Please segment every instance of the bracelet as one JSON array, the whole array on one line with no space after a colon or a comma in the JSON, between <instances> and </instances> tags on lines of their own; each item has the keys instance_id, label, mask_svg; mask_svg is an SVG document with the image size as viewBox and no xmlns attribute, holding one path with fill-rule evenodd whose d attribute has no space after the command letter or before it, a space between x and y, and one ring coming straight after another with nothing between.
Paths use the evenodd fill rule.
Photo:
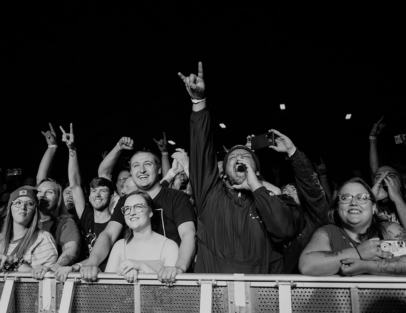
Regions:
<instances>
[{"instance_id":1,"label":"bracelet","mask_svg":"<svg viewBox=\"0 0 406 313\"><path fill-rule=\"evenodd\" d=\"M55 148L59 147L55 144L51 144L53 145L48 145L48 148Z\"/></svg>"},{"instance_id":2,"label":"bracelet","mask_svg":"<svg viewBox=\"0 0 406 313\"><path fill-rule=\"evenodd\" d=\"M166 151L160 153L163 155L168 155L168 152L164 152Z\"/></svg>"},{"instance_id":3,"label":"bracelet","mask_svg":"<svg viewBox=\"0 0 406 313\"><path fill-rule=\"evenodd\" d=\"M206 98L200 99L192 99L194 98L191 99L193 104L197 104L206 100Z\"/></svg>"},{"instance_id":4,"label":"bracelet","mask_svg":"<svg viewBox=\"0 0 406 313\"><path fill-rule=\"evenodd\" d=\"M376 140L377 139L376 136L369 136L369 139L372 140Z\"/></svg>"}]
</instances>

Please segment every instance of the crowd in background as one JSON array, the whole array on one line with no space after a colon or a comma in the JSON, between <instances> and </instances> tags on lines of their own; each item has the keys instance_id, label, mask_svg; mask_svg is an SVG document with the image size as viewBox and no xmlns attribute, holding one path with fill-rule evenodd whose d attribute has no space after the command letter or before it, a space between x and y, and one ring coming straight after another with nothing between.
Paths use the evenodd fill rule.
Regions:
<instances>
[{"instance_id":1,"label":"crowd in background","mask_svg":"<svg viewBox=\"0 0 406 313\"><path fill-rule=\"evenodd\" d=\"M372 126L369 138L371 187L359 173L338 186L328 178L326 164L312 164L306 155L305 147L300 151L288 136L275 129L269 130L276 140L268 147L285 156L294 174L294 178L288 185L270 184L261 174L261 163L254 150L255 136L248 136L246 142L219 153L215 150L209 107L210 99L206 100L203 65L199 62L197 75L179 76L192 100L192 112L190 122L190 151L179 148L169 156L166 137L155 141L160 151L160 156L146 150L137 150L136 141L129 137L122 137L102 161L94 178L90 182L83 182L79 165L80 152L75 143L75 136L72 123L68 132L61 127L58 133L49 123L49 130L42 133L48 146L41 161L36 178L26 179L21 186L10 185L5 171L0 171L0 194L1 198L0 221L1 232L0 241L1 271L31 272L34 278L41 279L51 270L59 281L65 281L70 272L80 272L84 280L95 281L99 272L114 272L125 277L130 282L136 281L138 273L158 273L158 279L171 286L177 275L185 272L206 273L286 274L297 273L316 276L337 274L346 275L368 274L385 275L401 275L406 272L406 234L403 227L406 223L405 171L401 164L380 164L377 146L378 138L384 127L382 118ZM64 187L52 178L53 160L63 141L69 154L68 173L69 183ZM127 165L118 164L122 151L134 151ZM392 242L396 249L383 250L384 241Z\"/></svg>"}]
</instances>

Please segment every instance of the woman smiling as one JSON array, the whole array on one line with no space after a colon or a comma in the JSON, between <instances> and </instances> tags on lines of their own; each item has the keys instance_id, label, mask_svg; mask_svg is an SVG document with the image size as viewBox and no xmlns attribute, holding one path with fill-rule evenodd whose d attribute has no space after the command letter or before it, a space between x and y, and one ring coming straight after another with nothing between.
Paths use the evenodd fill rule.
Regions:
<instances>
[{"instance_id":1,"label":"woman smiling","mask_svg":"<svg viewBox=\"0 0 406 313\"><path fill-rule=\"evenodd\" d=\"M121 210L125 217L125 221L128 227L125 234L125 239L119 240L114 246L110 255L106 268L106 272L114 272L125 277L128 282L137 281L137 272L148 273L157 273L164 266L174 266L177 260L178 254L178 247L175 242L153 231L151 224L151 219L155 207L153 201L147 193L140 191L136 191L129 194L126 199L124 206Z\"/></svg>"},{"instance_id":2,"label":"woman smiling","mask_svg":"<svg viewBox=\"0 0 406 313\"><path fill-rule=\"evenodd\" d=\"M378 209L376 203L376 199L370 187L360 178L352 178L337 189L334 195L332 205L329 214L330 219L333 224L326 225L318 229L313 235L311 240L302 253L299 262L299 268L302 274L315 276L328 275L332 275L338 273L342 264L341 260L349 258L355 258L365 260L379 260L394 257L390 252L385 252L380 249L380 245L383 240L393 239L398 240L404 240L405 231L399 224L386 222L377 216Z\"/></svg>"}]
</instances>

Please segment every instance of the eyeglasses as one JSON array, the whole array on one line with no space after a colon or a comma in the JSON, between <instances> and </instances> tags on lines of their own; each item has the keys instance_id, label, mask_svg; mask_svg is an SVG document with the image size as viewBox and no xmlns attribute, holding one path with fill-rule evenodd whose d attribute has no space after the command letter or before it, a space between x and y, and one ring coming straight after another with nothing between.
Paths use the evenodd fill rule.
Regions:
<instances>
[{"instance_id":1,"label":"eyeglasses","mask_svg":"<svg viewBox=\"0 0 406 313\"><path fill-rule=\"evenodd\" d=\"M341 194L343 195L338 195L339 200L343 203L347 204L353 201L352 200L354 197L359 204L363 204L367 203L368 200L371 200L371 198L369 194L358 194L354 196L355 195L345 194Z\"/></svg>"},{"instance_id":2,"label":"eyeglasses","mask_svg":"<svg viewBox=\"0 0 406 313\"><path fill-rule=\"evenodd\" d=\"M31 209L35 207L36 204L35 201L31 200L24 201L22 200L16 200L12 202L12 206L13 204L16 208L20 208L24 207L25 204L27 204L27 208Z\"/></svg>"},{"instance_id":3,"label":"eyeglasses","mask_svg":"<svg viewBox=\"0 0 406 313\"><path fill-rule=\"evenodd\" d=\"M149 209L149 207L145 204L136 204L132 206L125 206L121 208L122 214L125 215L130 215L133 211L135 215L136 214L140 213L144 211L144 209Z\"/></svg>"}]
</instances>

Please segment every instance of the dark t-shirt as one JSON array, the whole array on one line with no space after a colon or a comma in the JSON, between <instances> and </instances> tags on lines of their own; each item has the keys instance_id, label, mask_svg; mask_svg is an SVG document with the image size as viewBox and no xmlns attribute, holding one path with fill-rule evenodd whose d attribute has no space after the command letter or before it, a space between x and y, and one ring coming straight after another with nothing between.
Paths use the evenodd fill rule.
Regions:
<instances>
[{"instance_id":1,"label":"dark t-shirt","mask_svg":"<svg viewBox=\"0 0 406 313\"><path fill-rule=\"evenodd\" d=\"M152 223L154 231L166 237L175 241L180 246L181 239L178 232L178 226L186 222L192 222L196 223L196 215L193 209L188 196L184 192L162 186L161 190L153 200L156 207L153 218ZM120 198L115 208L111 220L119 223L126 227L124 216L121 211L121 208L125 205L126 196Z\"/></svg>"},{"instance_id":2,"label":"dark t-shirt","mask_svg":"<svg viewBox=\"0 0 406 313\"><path fill-rule=\"evenodd\" d=\"M83 260L88 258L97 239L101 232L107 227L108 221L104 223L96 223L94 220L94 209L90 206L87 205L81 217L80 222L80 226L85 246L82 250L83 254ZM100 265L101 270L104 271L108 258L107 256L106 258Z\"/></svg>"},{"instance_id":3,"label":"dark t-shirt","mask_svg":"<svg viewBox=\"0 0 406 313\"><path fill-rule=\"evenodd\" d=\"M80 248L81 242L81 238L79 230L76 224L72 218L68 217L62 217L58 222L53 219L48 220L44 222L38 222L39 229L50 232L54 238L56 242L59 256L61 255L63 246L67 243L72 241L77 243Z\"/></svg>"}]
</instances>

